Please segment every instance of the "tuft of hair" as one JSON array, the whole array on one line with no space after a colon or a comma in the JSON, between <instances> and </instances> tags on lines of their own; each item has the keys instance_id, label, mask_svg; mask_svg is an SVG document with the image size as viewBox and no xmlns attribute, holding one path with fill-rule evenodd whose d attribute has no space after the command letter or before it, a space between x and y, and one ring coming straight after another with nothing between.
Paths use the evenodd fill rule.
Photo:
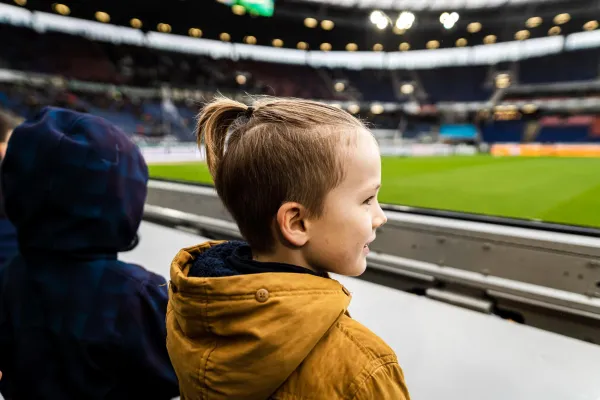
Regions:
<instances>
[{"instance_id":1,"label":"tuft of hair","mask_svg":"<svg viewBox=\"0 0 600 400\"><path fill-rule=\"evenodd\" d=\"M198 145L206 147L207 164L219 196L239 227L240 231L255 252L270 252L274 245L273 222L279 208L284 202L298 202L306 208L310 216L317 217L321 215L325 198L328 192L340 184L344 177L344 162L347 149L356 142L356 133L366 128L362 122L343 110L323 103L302 99L263 97L255 98L251 109L245 104L220 96L207 104L199 114L196 132Z\"/></svg>"},{"instance_id":2,"label":"tuft of hair","mask_svg":"<svg viewBox=\"0 0 600 400\"><path fill-rule=\"evenodd\" d=\"M16 128L19 124L23 122L23 119L16 116L4 110L0 109L0 143L5 143L8 137L8 133Z\"/></svg>"}]
</instances>

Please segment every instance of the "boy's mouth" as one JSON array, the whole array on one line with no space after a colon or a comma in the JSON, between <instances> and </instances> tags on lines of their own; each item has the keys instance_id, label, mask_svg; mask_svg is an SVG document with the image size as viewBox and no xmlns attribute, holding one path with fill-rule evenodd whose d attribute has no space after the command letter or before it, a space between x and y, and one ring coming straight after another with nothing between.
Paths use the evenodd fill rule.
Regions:
<instances>
[{"instance_id":1,"label":"boy's mouth","mask_svg":"<svg viewBox=\"0 0 600 400\"><path fill-rule=\"evenodd\" d=\"M363 247L363 252L366 254L368 254L370 250L369 247L369 246L375 239L374 237L373 239L366 243Z\"/></svg>"}]
</instances>

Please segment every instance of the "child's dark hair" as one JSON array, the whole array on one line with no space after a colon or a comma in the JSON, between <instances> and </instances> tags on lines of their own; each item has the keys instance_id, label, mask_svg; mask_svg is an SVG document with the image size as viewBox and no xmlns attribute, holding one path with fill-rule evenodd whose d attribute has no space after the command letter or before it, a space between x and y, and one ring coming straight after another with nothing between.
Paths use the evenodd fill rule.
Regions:
<instances>
[{"instance_id":1,"label":"child's dark hair","mask_svg":"<svg viewBox=\"0 0 600 400\"><path fill-rule=\"evenodd\" d=\"M264 97L255 101L251 107L228 98L218 98L206 105L199 115L197 130L197 142L206 146L207 163L219 196L235 220L242 234L255 252L270 252L274 246L273 222L279 208L285 202L293 201L302 204L313 217L321 215L326 194L340 183L344 176L344 150L355 141L357 131L365 128L363 123L346 112L335 107L309 100Z\"/></svg>"}]
</instances>

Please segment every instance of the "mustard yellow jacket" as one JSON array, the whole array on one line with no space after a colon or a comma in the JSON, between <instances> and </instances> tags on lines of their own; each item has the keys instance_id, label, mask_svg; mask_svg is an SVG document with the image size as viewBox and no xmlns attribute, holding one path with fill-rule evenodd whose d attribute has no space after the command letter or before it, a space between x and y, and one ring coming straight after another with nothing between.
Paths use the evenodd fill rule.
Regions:
<instances>
[{"instance_id":1,"label":"mustard yellow jacket","mask_svg":"<svg viewBox=\"0 0 600 400\"><path fill-rule=\"evenodd\" d=\"M167 317L167 349L179 380L182 399L216 400L221 399L277 400L342 399L383 399L408 400L409 396L401 369L394 353L380 338L350 317L347 312L351 297L350 293L337 281L308 274L269 273L210 278L187 277L188 272L196 256L218 242L211 242L181 250L172 262Z\"/></svg>"}]
</instances>

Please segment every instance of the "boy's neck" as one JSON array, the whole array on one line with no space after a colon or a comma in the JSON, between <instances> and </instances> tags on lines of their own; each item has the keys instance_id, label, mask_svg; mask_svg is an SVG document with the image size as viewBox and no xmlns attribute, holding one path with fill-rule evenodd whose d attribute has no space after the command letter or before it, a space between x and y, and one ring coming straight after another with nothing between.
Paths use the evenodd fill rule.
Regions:
<instances>
[{"instance_id":1,"label":"boy's neck","mask_svg":"<svg viewBox=\"0 0 600 400\"><path fill-rule=\"evenodd\" d=\"M319 272L312 267L308 264L303 256L298 250L294 250L285 248L281 249L281 248L271 253L265 254L253 254L253 260L261 262L268 262L283 263L297 266L305 268L310 270L314 272Z\"/></svg>"}]
</instances>

